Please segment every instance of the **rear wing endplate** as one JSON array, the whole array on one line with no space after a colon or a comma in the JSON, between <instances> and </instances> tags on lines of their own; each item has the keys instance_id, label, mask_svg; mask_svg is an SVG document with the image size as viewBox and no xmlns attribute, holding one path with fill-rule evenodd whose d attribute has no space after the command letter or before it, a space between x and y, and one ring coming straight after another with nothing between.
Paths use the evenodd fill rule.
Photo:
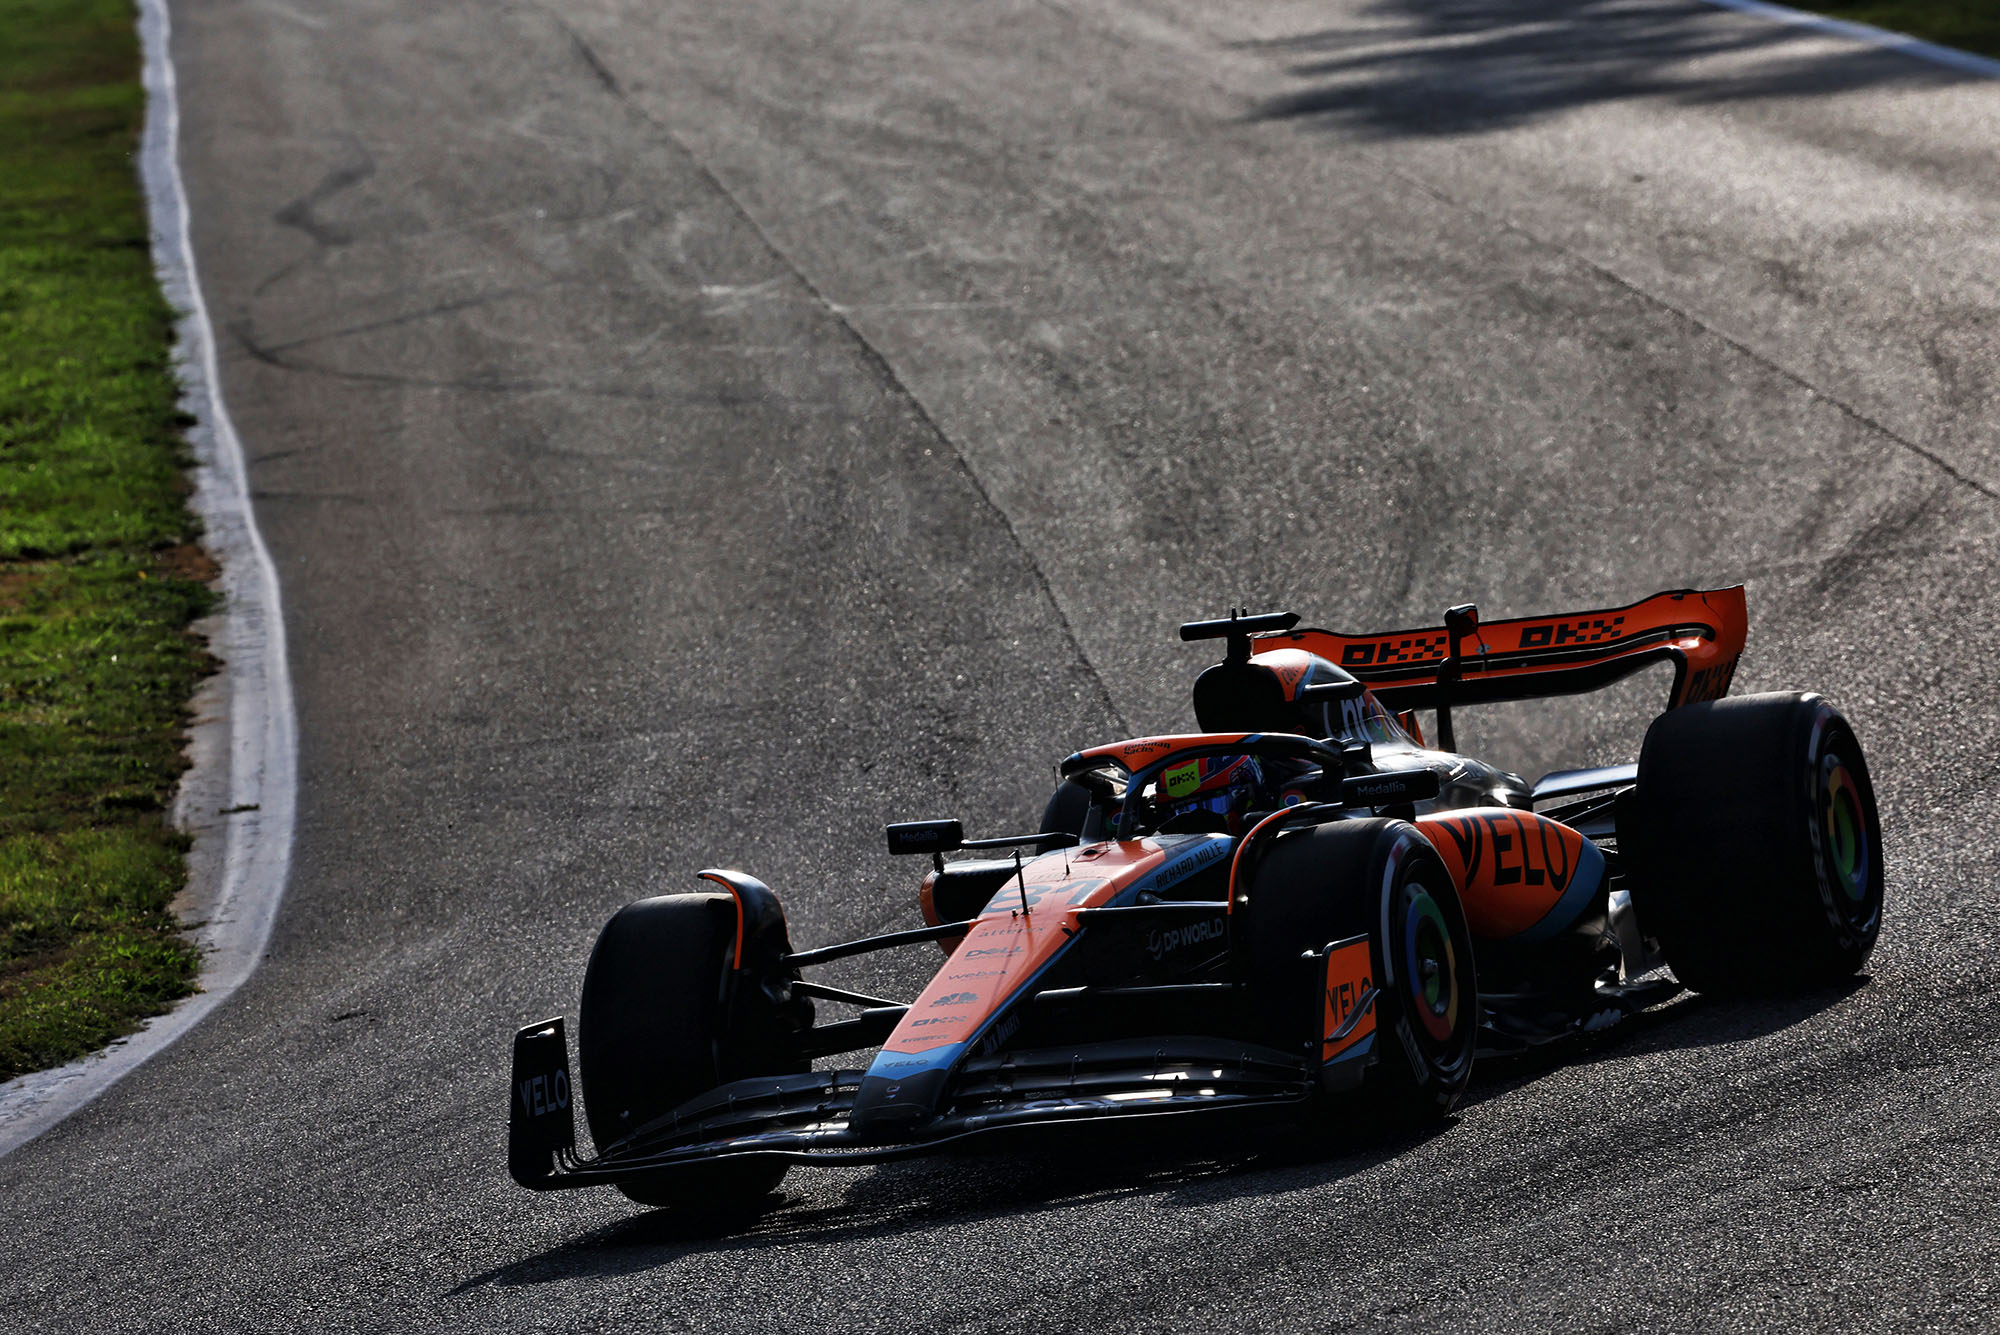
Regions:
<instances>
[{"instance_id":1,"label":"rear wing endplate","mask_svg":"<svg viewBox=\"0 0 2000 1335\"><path fill-rule=\"evenodd\" d=\"M1719 698L1726 694L1747 638L1747 609L1742 585L1720 589L1666 591L1623 608L1482 622L1464 639L1458 677L1449 687L1449 704L1475 704L1589 693L1658 663L1672 663L1675 675L1668 708ZM1252 642L1256 653L1297 647L1330 660L1367 685L1383 705L1393 710L1435 707L1439 702L1438 675L1448 656L1448 630L1436 627L1357 636L1309 628L1261 635Z\"/></svg>"}]
</instances>

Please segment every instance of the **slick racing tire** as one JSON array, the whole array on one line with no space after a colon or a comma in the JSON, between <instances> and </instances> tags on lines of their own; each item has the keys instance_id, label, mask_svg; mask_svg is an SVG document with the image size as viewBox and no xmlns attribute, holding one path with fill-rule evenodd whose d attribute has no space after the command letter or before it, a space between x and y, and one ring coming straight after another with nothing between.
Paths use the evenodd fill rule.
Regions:
<instances>
[{"instance_id":1,"label":"slick racing tire","mask_svg":"<svg viewBox=\"0 0 2000 1335\"><path fill-rule=\"evenodd\" d=\"M1703 993L1740 994L1820 987L1859 971L1875 945L1883 913L1883 852L1874 794L1860 744L1846 720L1817 694L1771 693L1685 706L1662 715L1650 727L1641 753L1636 786L1620 812L1619 831L1640 928L1658 938L1666 960L1681 982Z\"/></svg>"},{"instance_id":2,"label":"slick racing tire","mask_svg":"<svg viewBox=\"0 0 2000 1335\"><path fill-rule=\"evenodd\" d=\"M579 1071L586 1119L600 1153L638 1127L722 1082L729 1057L722 1030L722 1002L735 931L735 904L728 894L685 894L645 899L622 908L604 927L589 960L582 990L578 1030ZM725 1210L754 1202L774 1191L786 1170L785 1163L760 1160L690 1164L652 1177L617 1184L623 1193L640 1204Z\"/></svg>"},{"instance_id":3,"label":"slick racing tire","mask_svg":"<svg viewBox=\"0 0 2000 1335\"><path fill-rule=\"evenodd\" d=\"M1246 893L1247 979L1254 1024L1271 1044L1319 1057L1326 1013L1324 967L1300 959L1350 937L1368 935L1375 1000L1374 1060L1355 1095L1361 1106L1335 1099L1322 1104L1331 1123L1361 1110L1400 1122L1426 1122L1447 1116L1462 1096L1472 1071L1480 1011L1471 939L1454 882L1430 843L1412 825L1394 819L1341 820L1281 834L1255 864Z\"/></svg>"}]
</instances>

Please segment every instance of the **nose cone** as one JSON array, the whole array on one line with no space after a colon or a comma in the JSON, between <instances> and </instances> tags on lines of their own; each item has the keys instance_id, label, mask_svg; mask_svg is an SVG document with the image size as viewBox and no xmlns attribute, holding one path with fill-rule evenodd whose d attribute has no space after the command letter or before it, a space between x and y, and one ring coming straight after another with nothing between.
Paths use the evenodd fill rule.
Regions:
<instances>
[{"instance_id":1,"label":"nose cone","mask_svg":"<svg viewBox=\"0 0 2000 1335\"><path fill-rule=\"evenodd\" d=\"M866 1141L889 1142L911 1139L919 1126L936 1116L961 1045L954 1045L922 1054L883 1053L872 1066L857 1092L849 1117L849 1130Z\"/></svg>"}]
</instances>

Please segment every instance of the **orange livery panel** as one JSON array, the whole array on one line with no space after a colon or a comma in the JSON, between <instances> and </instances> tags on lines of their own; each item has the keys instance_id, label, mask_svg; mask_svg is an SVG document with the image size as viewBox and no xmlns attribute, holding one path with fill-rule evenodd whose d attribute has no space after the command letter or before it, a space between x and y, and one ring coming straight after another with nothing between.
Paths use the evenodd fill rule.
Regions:
<instances>
[{"instance_id":1,"label":"orange livery panel","mask_svg":"<svg viewBox=\"0 0 2000 1335\"><path fill-rule=\"evenodd\" d=\"M930 1114L956 1062L967 1055L1003 1043L1017 1023L1007 1010L1062 954L1080 930L1079 910L1124 903L1146 890L1162 891L1227 857L1233 841L1225 835L1184 834L1096 844L1025 860L1017 878L1004 884L923 993L913 1003L869 1067L850 1115L850 1126L867 1134L891 1135L895 1125Z\"/></svg>"},{"instance_id":2,"label":"orange livery panel","mask_svg":"<svg viewBox=\"0 0 2000 1335\"><path fill-rule=\"evenodd\" d=\"M1468 925L1475 938L1529 943L1549 939L1577 922L1604 890L1606 862L1596 845L1573 829L1532 812L1496 807L1483 807L1422 816L1416 826L1431 840L1457 881Z\"/></svg>"},{"instance_id":3,"label":"orange livery panel","mask_svg":"<svg viewBox=\"0 0 2000 1335\"><path fill-rule=\"evenodd\" d=\"M1327 953L1323 991L1325 1005L1322 1029L1322 1063L1330 1063L1361 1044L1376 1031L1374 972L1369 938L1365 935L1331 946Z\"/></svg>"}]
</instances>

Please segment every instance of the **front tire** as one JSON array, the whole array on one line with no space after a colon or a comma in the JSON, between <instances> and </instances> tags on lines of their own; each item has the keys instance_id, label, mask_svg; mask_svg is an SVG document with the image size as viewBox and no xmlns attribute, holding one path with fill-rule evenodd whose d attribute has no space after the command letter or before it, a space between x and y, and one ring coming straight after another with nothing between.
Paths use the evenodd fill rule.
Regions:
<instances>
[{"instance_id":1,"label":"front tire","mask_svg":"<svg viewBox=\"0 0 2000 1335\"><path fill-rule=\"evenodd\" d=\"M599 1153L687 1100L745 1072L732 1071L732 1044L723 1033L723 1003L735 933L736 905L728 894L687 894L643 899L620 910L603 928L586 968L578 1023L578 1060L586 1119ZM740 1208L773 1192L787 1170L783 1161L723 1161L683 1166L653 1177L617 1184L626 1196L648 1206Z\"/></svg>"},{"instance_id":2,"label":"front tire","mask_svg":"<svg viewBox=\"0 0 2000 1335\"><path fill-rule=\"evenodd\" d=\"M1317 1052L1320 1043L1321 980L1307 978L1299 957L1351 936L1369 935L1376 1000L1376 1060L1355 1097L1368 1110L1388 1118L1419 1123L1445 1118L1457 1104L1471 1078L1480 1012L1472 943L1453 880L1430 843L1406 821L1367 819L1340 821L1282 834L1256 865L1247 894L1248 982L1254 1022L1274 1045Z\"/></svg>"},{"instance_id":3,"label":"front tire","mask_svg":"<svg viewBox=\"0 0 2000 1335\"><path fill-rule=\"evenodd\" d=\"M1772 693L1684 706L1654 720L1642 748L1637 784L1619 823L1640 925L1658 937L1669 966L1683 983L1706 994L1743 994L1825 986L1859 971L1877 942L1883 910L1883 852L1872 784L1857 737L1841 714L1816 694Z\"/></svg>"}]
</instances>

